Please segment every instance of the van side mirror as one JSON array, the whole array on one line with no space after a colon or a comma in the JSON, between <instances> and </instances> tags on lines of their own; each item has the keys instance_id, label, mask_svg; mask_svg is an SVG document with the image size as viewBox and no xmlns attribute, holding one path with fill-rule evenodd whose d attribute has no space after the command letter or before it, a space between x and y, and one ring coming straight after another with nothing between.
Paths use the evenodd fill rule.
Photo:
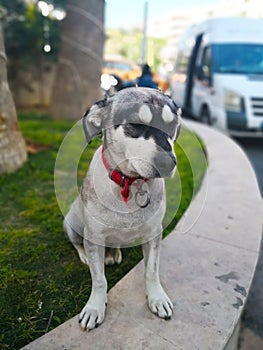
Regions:
<instances>
[{"instance_id":1,"label":"van side mirror","mask_svg":"<svg viewBox=\"0 0 263 350\"><path fill-rule=\"evenodd\" d=\"M197 66L196 69L196 75L199 81L200 80L204 80L205 76L203 66L199 65L201 66Z\"/></svg>"},{"instance_id":2,"label":"van side mirror","mask_svg":"<svg viewBox=\"0 0 263 350\"><path fill-rule=\"evenodd\" d=\"M212 77L209 70L208 66L204 65L200 66L197 66L196 69L196 75L197 79L201 81L202 82L207 85L212 86Z\"/></svg>"}]
</instances>

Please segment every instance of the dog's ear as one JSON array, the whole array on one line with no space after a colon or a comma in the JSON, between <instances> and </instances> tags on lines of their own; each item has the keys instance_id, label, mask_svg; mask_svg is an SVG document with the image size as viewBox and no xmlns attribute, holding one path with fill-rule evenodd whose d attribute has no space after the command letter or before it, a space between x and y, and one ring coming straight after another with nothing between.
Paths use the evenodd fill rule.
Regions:
<instances>
[{"instance_id":1,"label":"dog's ear","mask_svg":"<svg viewBox=\"0 0 263 350\"><path fill-rule=\"evenodd\" d=\"M102 126L103 120L105 113L104 107L107 105L107 100L105 99L95 103L85 114L82 119L84 132L86 137L87 143L90 143L93 137L101 133L102 131Z\"/></svg>"},{"instance_id":2,"label":"dog's ear","mask_svg":"<svg viewBox=\"0 0 263 350\"><path fill-rule=\"evenodd\" d=\"M176 113L178 118L178 122L175 135L175 141L179 136L181 128L181 120L182 112L181 108L178 108Z\"/></svg>"}]
</instances>

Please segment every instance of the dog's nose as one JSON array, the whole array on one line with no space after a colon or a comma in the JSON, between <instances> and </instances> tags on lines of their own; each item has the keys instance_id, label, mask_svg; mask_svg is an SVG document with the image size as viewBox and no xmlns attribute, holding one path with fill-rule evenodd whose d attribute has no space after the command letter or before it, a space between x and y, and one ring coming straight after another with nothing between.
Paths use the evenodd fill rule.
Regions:
<instances>
[{"instance_id":1,"label":"dog's nose","mask_svg":"<svg viewBox=\"0 0 263 350\"><path fill-rule=\"evenodd\" d=\"M169 152L170 153L164 152L160 152L160 154L159 155L155 157L154 161L156 169L159 173L161 177L171 176L170 175L171 173L174 169L176 165L176 158L174 154L175 153Z\"/></svg>"}]
</instances>

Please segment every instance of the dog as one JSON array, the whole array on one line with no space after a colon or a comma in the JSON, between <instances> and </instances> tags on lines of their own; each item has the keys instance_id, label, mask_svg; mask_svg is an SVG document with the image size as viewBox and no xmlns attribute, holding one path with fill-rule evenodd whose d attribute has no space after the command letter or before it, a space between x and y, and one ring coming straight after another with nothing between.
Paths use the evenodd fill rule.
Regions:
<instances>
[{"instance_id":1,"label":"dog","mask_svg":"<svg viewBox=\"0 0 263 350\"><path fill-rule=\"evenodd\" d=\"M104 320L107 301L107 283L104 272L104 263L109 264L120 263L122 259L121 248L140 244L142 245L145 264L145 284L149 308L153 313L166 320L171 318L173 311L173 305L163 288L159 279L159 255L162 232L162 221L165 213L166 203L165 197L164 178L173 176L176 168L176 156L173 149L173 144L179 135L180 125L180 110L170 97L155 89L140 87L133 87L119 91L114 95L97 102L87 111L83 118L83 126L88 144L96 134L103 132L103 139L102 146L95 152L86 175L83 181L79 196L73 203L63 222L64 231L76 249L80 259L84 264L88 264L92 279L92 290L88 301L79 315L79 322L82 330L90 330L99 326Z\"/></svg>"}]
</instances>

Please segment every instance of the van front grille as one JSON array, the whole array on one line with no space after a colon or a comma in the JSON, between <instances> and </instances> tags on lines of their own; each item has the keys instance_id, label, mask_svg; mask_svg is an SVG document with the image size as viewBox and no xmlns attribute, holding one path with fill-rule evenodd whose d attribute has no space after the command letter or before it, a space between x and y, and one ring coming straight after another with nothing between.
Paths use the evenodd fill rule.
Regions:
<instances>
[{"instance_id":1,"label":"van front grille","mask_svg":"<svg viewBox=\"0 0 263 350\"><path fill-rule=\"evenodd\" d=\"M252 97L251 100L251 106L253 115L257 117L263 117L263 97Z\"/></svg>"}]
</instances>

